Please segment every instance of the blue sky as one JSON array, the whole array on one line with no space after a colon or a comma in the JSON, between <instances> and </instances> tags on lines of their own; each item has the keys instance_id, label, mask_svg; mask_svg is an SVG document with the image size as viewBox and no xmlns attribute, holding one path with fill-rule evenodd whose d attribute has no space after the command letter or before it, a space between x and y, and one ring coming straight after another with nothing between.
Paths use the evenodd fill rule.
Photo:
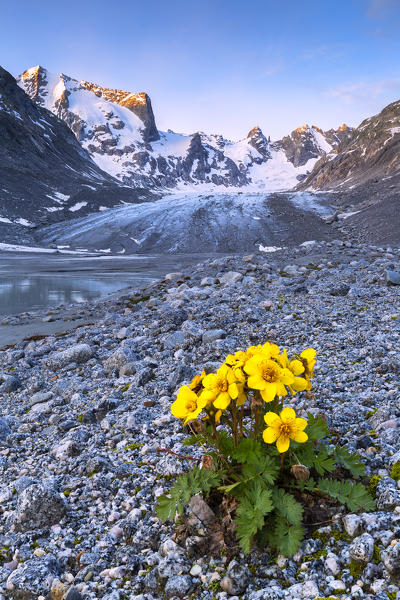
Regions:
<instances>
[{"instance_id":1,"label":"blue sky","mask_svg":"<svg viewBox=\"0 0 400 600\"><path fill-rule=\"evenodd\" d=\"M69 1L57 3L47 0L10 2L0 1L0 21L3 27L0 42L0 64L15 75L38 63L54 72L63 72L78 79L86 79L105 86L134 91L146 91L151 96L158 127L189 133L199 130L222 134L233 139L245 137L249 129L257 124L274 140L306 122L328 129L344 122L354 125L400 97L400 0L250 0L168 0Z\"/></svg>"}]
</instances>

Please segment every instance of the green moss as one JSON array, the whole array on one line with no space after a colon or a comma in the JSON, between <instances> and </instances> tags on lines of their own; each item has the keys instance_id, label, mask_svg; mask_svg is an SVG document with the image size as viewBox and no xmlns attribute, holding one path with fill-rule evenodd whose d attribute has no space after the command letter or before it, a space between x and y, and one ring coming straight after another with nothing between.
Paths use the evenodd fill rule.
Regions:
<instances>
[{"instance_id":1,"label":"green moss","mask_svg":"<svg viewBox=\"0 0 400 600\"><path fill-rule=\"evenodd\" d=\"M400 479L400 462L396 462L393 466L391 470L390 477L397 481L399 481Z\"/></svg>"},{"instance_id":2,"label":"green moss","mask_svg":"<svg viewBox=\"0 0 400 600\"><path fill-rule=\"evenodd\" d=\"M70 493L71 495L71 490L67 489L63 491L63 493L65 497L69 497Z\"/></svg>"},{"instance_id":3,"label":"green moss","mask_svg":"<svg viewBox=\"0 0 400 600\"><path fill-rule=\"evenodd\" d=\"M378 408L374 408L376 409L370 410L370 411L366 413L366 418L368 419L372 417L378 410Z\"/></svg>"},{"instance_id":4,"label":"green moss","mask_svg":"<svg viewBox=\"0 0 400 600\"><path fill-rule=\"evenodd\" d=\"M378 434L376 432L374 429L370 429L369 431L368 429L368 433L370 437L375 438L376 438Z\"/></svg>"},{"instance_id":5,"label":"green moss","mask_svg":"<svg viewBox=\"0 0 400 600\"><path fill-rule=\"evenodd\" d=\"M381 561L381 551L378 545L375 542L374 546L373 555L373 560L375 564L379 564Z\"/></svg>"},{"instance_id":6,"label":"green moss","mask_svg":"<svg viewBox=\"0 0 400 600\"><path fill-rule=\"evenodd\" d=\"M128 384L126 384L121 390L122 393L124 393L129 390L129 389L131 385L130 383Z\"/></svg>"},{"instance_id":7,"label":"green moss","mask_svg":"<svg viewBox=\"0 0 400 600\"><path fill-rule=\"evenodd\" d=\"M317 560L318 559L327 556L327 551L324 547L323 549L316 551L316 552L309 555L306 555L303 560L304 560L304 562Z\"/></svg>"},{"instance_id":8,"label":"green moss","mask_svg":"<svg viewBox=\"0 0 400 600\"><path fill-rule=\"evenodd\" d=\"M351 561L349 567L350 575L354 578L352 579L357 580L359 579L364 568L363 565L360 564L354 561Z\"/></svg>"},{"instance_id":9,"label":"green moss","mask_svg":"<svg viewBox=\"0 0 400 600\"><path fill-rule=\"evenodd\" d=\"M142 302L147 301L150 299L150 296L143 296L141 297L135 298L131 298L127 303L128 306L133 306L137 304Z\"/></svg>"},{"instance_id":10,"label":"green moss","mask_svg":"<svg viewBox=\"0 0 400 600\"><path fill-rule=\"evenodd\" d=\"M133 443L126 446L124 447L127 449L132 450L132 451L140 448L143 447L143 444L139 443L137 444Z\"/></svg>"},{"instance_id":11,"label":"green moss","mask_svg":"<svg viewBox=\"0 0 400 600\"><path fill-rule=\"evenodd\" d=\"M75 538L73 542L74 547L75 547L79 544L81 543L82 539L80 538Z\"/></svg>"},{"instance_id":12,"label":"green moss","mask_svg":"<svg viewBox=\"0 0 400 600\"><path fill-rule=\"evenodd\" d=\"M81 423L83 419L83 414L81 414L77 416L77 420Z\"/></svg>"},{"instance_id":13,"label":"green moss","mask_svg":"<svg viewBox=\"0 0 400 600\"><path fill-rule=\"evenodd\" d=\"M319 533L318 531L313 534L313 539L319 539L325 547L329 542L332 537L335 541L336 544L339 541L343 541L348 542L351 538L345 533L339 531L335 529L328 533Z\"/></svg>"},{"instance_id":14,"label":"green moss","mask_svg":"<svg viewBox=\"0 0 400 600\"><path fill-rule=\"evenodd\" d=\"M393 591L395 592L386 592L388 599L389 600L396 600L397 596L397 591Z\"/></svg>"},{"instance_id":15,"label":"green moss","mask_svg":"<svg viewBox=\"0 0 400 600\"><path fill-rule=\"evenodd\" d=\"M376 489L379 482L382 478L382 476L380 475L372 475L369 480L369 482L367 488L368 491L373 498L375 498L376 494Z\"/></svg>"}]
</instances>

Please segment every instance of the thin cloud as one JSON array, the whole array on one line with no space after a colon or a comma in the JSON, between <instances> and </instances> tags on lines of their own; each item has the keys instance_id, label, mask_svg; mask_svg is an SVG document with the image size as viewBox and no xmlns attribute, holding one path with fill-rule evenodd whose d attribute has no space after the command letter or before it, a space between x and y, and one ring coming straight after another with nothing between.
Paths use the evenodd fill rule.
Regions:
<instances>
[{"instance_id":1,"label":"thin cloud","mask_svg":"<svg viewBox=\"0 0 400 600\"><path fill-rule=\"evenodd\" d=\"M385 16L396 6L396 0L368 0L368 3L366 13L368 17L375 18Z\"/></svg>"},{"instance_id":2,"label":"thin cloud","mask_svg":"<svg viewBox=\"0 0 400 600\"><path fill-rule=\"evenodd\" d=\"M375 99L386 94L395 92L400 93L400 78L393 78L377 81L361 81L349 84L345 84L328 90L325 95L331 98L336 98L344 104L348 105L363 102L367 100Z\"/></svg>"}]
</instances>

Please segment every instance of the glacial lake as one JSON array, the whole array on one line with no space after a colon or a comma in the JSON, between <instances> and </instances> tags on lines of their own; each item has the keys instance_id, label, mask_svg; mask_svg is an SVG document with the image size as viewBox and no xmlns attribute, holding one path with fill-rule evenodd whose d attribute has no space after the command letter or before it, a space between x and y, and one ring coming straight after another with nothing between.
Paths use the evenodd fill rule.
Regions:
<instances>
[{"instance_id":1,"label":"glacial lake","mask_svg":"<svg viewBox=\"0 0 400 600\"><path fill-rule=\"evenodd\" d=\"M148 256L90 256L59 254L2 253L0 255L0 316L51 308L63 304L73 304L94 300L126 287L137 287L155 280L166 274L203 261L213 255L207 254Z\"/></svg>"}]
</instances>

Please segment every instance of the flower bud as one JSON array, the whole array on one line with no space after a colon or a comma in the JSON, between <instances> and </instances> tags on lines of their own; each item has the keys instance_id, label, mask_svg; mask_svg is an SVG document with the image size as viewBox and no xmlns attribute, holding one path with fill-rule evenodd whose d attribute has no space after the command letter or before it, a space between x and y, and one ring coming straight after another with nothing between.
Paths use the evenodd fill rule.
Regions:
<instances>
[{"instance_id":1,"label":"flower bud","mask_svg":"<svg viewBox=\"0 0 400 600\"><path fill-rule=\"evenodd\" d=\"M209 470L213 469L214 465L214 461L212 456L208 455L204 455L202 458L201 463L201 468L208 470Z\"/></svg>"},{"instance_id":2,"label":"flower bud","mask_svg":"<svg viewBox=\"0 0 400 600\"><path fill-rule=\"evenodd\" d=\"M304 465L300 464L296 464L298 465L293 465L291 468L291 472L295 479L299 481L308 481L310 477L310 472L309 468Z\"/></svg>"}]
</instances>

